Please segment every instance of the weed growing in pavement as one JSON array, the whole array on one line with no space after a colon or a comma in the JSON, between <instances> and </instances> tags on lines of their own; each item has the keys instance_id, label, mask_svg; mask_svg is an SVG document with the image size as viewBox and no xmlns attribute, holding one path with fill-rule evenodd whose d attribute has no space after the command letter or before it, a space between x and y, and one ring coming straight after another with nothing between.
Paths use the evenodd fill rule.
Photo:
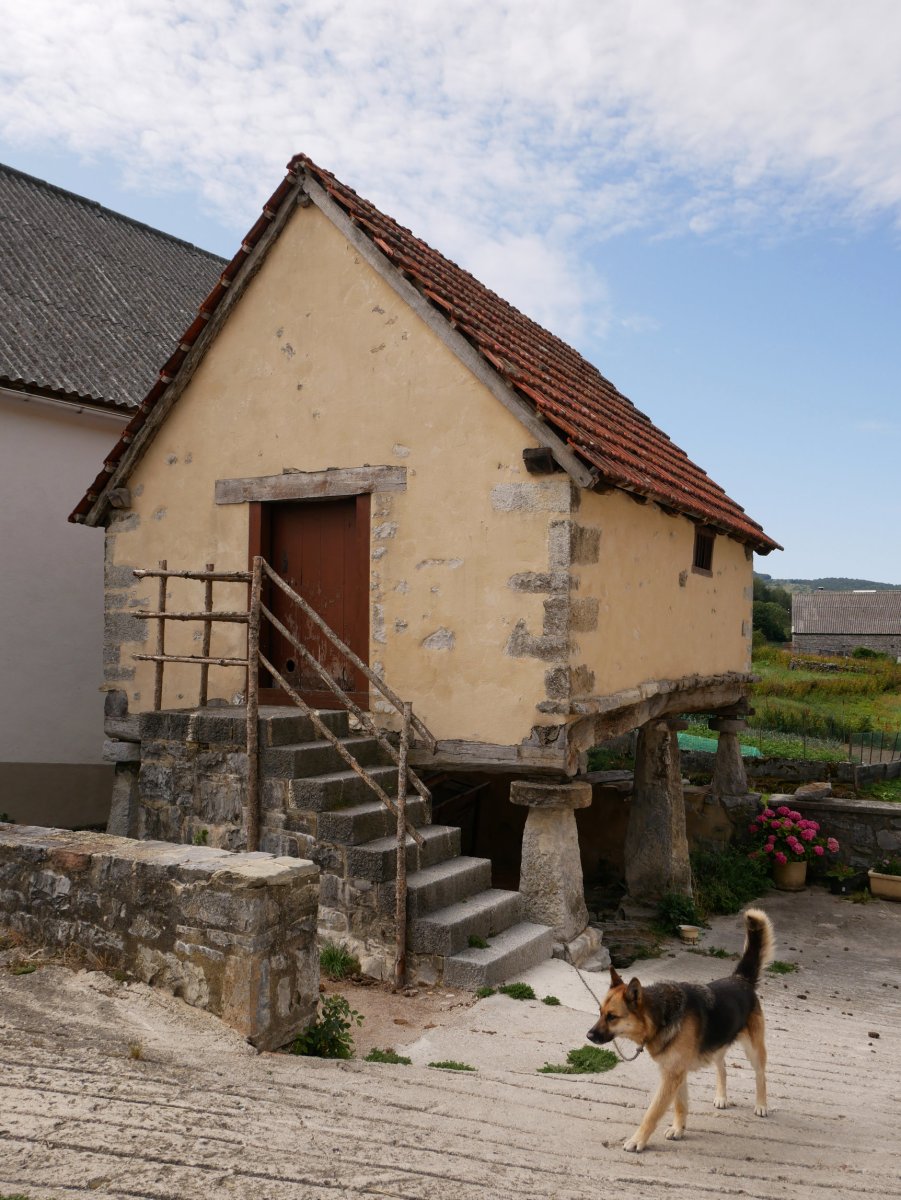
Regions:
<instances>
[{"instance_id":1,"label":"weed growing in pavement","mask_svg":"<svg viewBox=\"0 0 901 1200\"><path fill-rule=\"evenodd\" d=\"M352 975L359 974L361 970L359 959L354 955L342 944L327 940L322 943L320 950L320 969L330 980L339 981Z\"/></svg>"},{"instance_id":2,"label":"weed growing in pavement","mask_svg":"<svg viewBox=\"0 0 901 1200\"><path fill-rule=\"evenodd\" d=\"M442 1060L428 1063L429 1067L438 1069L471 1072L475 1072L476 1068L470 1065L454 1060Z\"/></svg>"},{"instance_id":3,"label":"weed growing in pavement","mask_svg":"<svg viewBox=\"0 0 901 1200\"><path fill-rule=\"evenodd\" d=\"M297 1055L338 1059L348 1059L352 1057L353 1049L352 1024L361 1025L363 1020L362 1014L351 1008L346 998L339 995L329 995L322 998L321 1014L289 1047L290 1052Z\"/></svg>"},{"instance_id":4,"label":"weed growing in pavement","mask_svg":"<svg viewBox=\"0 0 901 1200\"><path fill-rule=\"evenodd\" d=\"M539 1073L578 1074L601 1073L609 1070L617 1065L617 1057L614 1052L595 1046L583 1046L568 1052L566 1064L552 1064L546 1063L544 1067L538 1069Z\"/></svg>"},{"instance_id":5,"label":"weed growing in pavement","mask_svg":"<svg viewBox=\"0 0 901 1200\"><path fill-rule=\"evenodd\" d=\"M495 988L488 986L480 986L475 993L476 997L480 999L495 995L497 990Z\"/></svg>"},{"instance_id":6,"label":"weed growing in pavement","mask_svg":"<svg viewBox=\"0 0 901 1200\"><path fill-rule=\"evenodd\" d=\"M501 985L498 989L498 992L516 1000L529 1000L537 998L535 993L531 986L520 982Z\"/></svg>"},{"instance_id":7,"label":"weed growing in pavement","mask_svg":"<svg viewBox=\"0 0 901 1200\"><path fill-rule=\"evenodd\" d=\"M139 1042L131 1042L129 1045L129 1057L133 1060L143 1060L144 1056L143 1045Z\"/></svg>"},{"instance_id":8,"label":"weed growing in pavement","mask_svg":"<svg viewBox=\"0 0 901 1200\"><path fill-rule=\"evenodd\" d=\"M34 972L38 969L38 965L33 963L17 963L9 965L9 970L12 975L18 976L30 974Z\"/></svg>"},{"instance_id":9,"label":"weed growing in pavement","mask_svg":"<svg viewBox=\"0 0 901 1200\"><path fill-rule=\"evenodd\" d=\"M547 995L542 999L542 1003L549 1006L559 1006L561 1002L556 996L551 995Z\"/></svg>"},{"instance_id":10,"label":"weed growing in pavement","mask_svg":"<svg viewBox=\"0 0 901 1200\"><path fill-rule=\"evenodd\" d=\"M739 954L730 952L720 947L709 947L705 948L693 947L688 950L689 953L723 959L739 959Z\"/></svg>"},{"instance_id":11,"label":"weed growing in pavement","mask_svg":"<svg viewBox=\"0 0 901 1200\"><path fill-rule=\"evenodd\" d=\"M468 946L471 948L485 949L489 948L489 942L483 938L477 935L470 935L468 939Z\"/></svg>"},{"instance_id":12,"label":"weed growing in pavement","mask_svg":"<svg viewBox=\"0 0 901 1200\"><path fill-rule=\"evenodd\" d=\"M370 1062L406 1065L411 1065L411 1058L400 1055L390 1049L382 1050L374 1047L365 1057L363 1061Z\"/></svg>"},{"instance_id":13,"label":"weed growing in pavement","mask_svg":"<svg viewBox=\"0 0 901 1200\"><path fill-rule=\"evenodd\" d=\"M796 972L799 969L797 964L776 959L766 968L768 972L773 974L782 975Z\"/></svg>"}]
</instances>

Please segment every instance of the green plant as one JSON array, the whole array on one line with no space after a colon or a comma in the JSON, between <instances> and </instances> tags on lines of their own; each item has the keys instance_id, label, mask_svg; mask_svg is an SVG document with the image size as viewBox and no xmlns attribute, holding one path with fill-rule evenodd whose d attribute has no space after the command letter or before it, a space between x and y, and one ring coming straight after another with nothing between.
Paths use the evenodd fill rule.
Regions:
<instances>
[{"instance_id":1,"label":"green plant","mask_svg":"<svg viewBox=\"0 0 901 1200\"><path fill-rule=\"evenodd\" d=\"M327 939L320 947L320 969L329 979L338 981L360 973L361 966L358 958L349 951L345 945Z\"/></svg>"},{"instance_id":2,"label":"green plant","mask_svg":"<svg viewBox=\"0 0 901 1200\"><path fill-rule=\"evenodd\" d=\"M720 947L691 947L688 952L694 954L713 957L719 959L735 959L740 958L738 954L728 951Z\"/></svg>"},{"instance_id":3,"label":"green plant","mask_svg":"<svg viewBox=\"0 0 901 1200\"><path fill-rule=\"evenodd\" d=\"M867 904L873 901L873 897L869 890L864 888L851 894L849 898L853 904Z\"/></svg>"},{"instance_id":4,"label":"green plant","mask_svg":"<svg viewBox=\"0 0 901 1200\"><path fill-rule=\"evenodd\" d=\"M499 986L498 992L516 1000L529 1000L537 998L533 989L530 985L520 982L518 983L512 983Z\"/></svg>"},{"instance_id":5,"label":"green plant","mask_svg":"<svg viewBox=\"0 0 901 1200\"><path fill-rule=\"evenodd\" d=\"M28 1200L30 1199L22 1194L16 1194L14 1195L4 1195L0 1196L0 1200Z\"/></svg>"},{"instance_id":6,"label":"green plant","mask_svg":"<svg viewBox=\"0 0 901 1200\"><path fill-rule=\"evenodd\" d=\"M730 845L722 848L700 848L690 854L696 907L703 919L716 914L727 915L737 913L748 903L764 894L770 885L767 863L748 858L742 851Z\"/></svg>"},{"instance_id":7,"label":"green plant","mask_svg":"<svg viewBox=\"0 0 901 1200\"><path fill-rule=\"evenodd\" d=\"M402 1056L390 1049L381 1050L377 1048L373 1048L365 1057L363 1061L370 1062L406 1065L410 1065L412 1061L409 1057Z\"/></svg>"},{"instance_id":8,"label":"green plant","mask_svg":"<svg viewBox=\"0 0 901 1200\"><path fill-rule=\"evenodd\" d=\"M208 844L209 836L209 831L204 828L194 832L192 842L194 846L205 846Z\"/></svg>"},{"instance_id":9,"label":"green plant","mask_svg":"<svg viewBox=\"0 0 901 1200\"><path fill-rule=\"evenodd\" d=\"M801 813L783 805L774 810L765 804L763 809L749 826L748 830L757 847L748 857L752 860L784 864L790 861L813 861L838 852L840 843L834 838L821 836L819 823L803 817Z\"/></svg>"},{"instance_id":10,"label":"green plant","mask_svg":"<svg viewBox=\"0 0 901 1200\"><path fill-rule=\"evenodd\" d=\"M782 960L774 959L767 968L767 971L773 974L783 975L793 973L799 969L796 963L787 962Z\"/></svg>"},{"instance_id":11,"label":"green plant","mask_svg":"<svg viewBox=\"0 0 901 1200\"><path fill-rule=\"evenodd\" d=\"M549 1006L559 1006L561 1002L556 996L551 995L547 995L542 999L542 1003Z\"/></svg>"},{"instance_id":12,"label":"green plant","mask_svg":"<svg viewBox=\"0 0 901 1200\"><path fill-rule=\"evenodd\" d=\"M612 1051L594 1046L583 1046L568 1052L566 1064L555 1065L546 1063L544 1067L538 1069L539 1073L576 1074L601 1073L609 1070L617 1065L617 1057Z\"/></svg>"},{"instance_id":13,"label":"green plant","mask_svg":"<svg viewBox=\"0 0 901 1200\"><path fill-rule=\"evenodd\" d=\"M692 896L681 893L670 892L663 895L657 905L657 921L666 934L673 934L677 932L677 926L686 924L695 925L701 921Z\"/></svg>"},{"instance_id":14,"label":"green plant","mask_svg":"<svg viewBox=\"0 0 901 1200\"><path fill-rule=\"evenodd\" d=\"M477 998L486 998L496 994L496 989L489 986L481 986L476 990L475 994Z\"/></svg>"},{"instance_id":15,"label":"green plant","mask_svg":"<svg viewBox=\"0 0 901 1200\"><path fill-rule=\"evenodd\" d=\"M362 1025L363 1016L351 1008L346 998L339 995L329 995L322 998L320 1016L290 1045L290 1052L297 1055L338 1059L350 1059L353 1051L352 1024Z\"/></svg>"},{"instance_id":16,"label":"green plant","mask_svg":"<svg viewBox=\"0 0 901 1200\"><path fill-rule=\"evenodd\" d=\"M442 1060L428 1063L429 1067L438 1069L459 1071L472 1072L476 1071L476 1068L464 1063L454 1060Z\"/></svg>"},{"instance_id":17,"label":"green plant","mask_svg":"<svg viewBox=\"0 0 901 1200\"><path fill-rule=\"evenodd\" d=\"M136 1041L129 1044L129 1057L133 1060L143 1060L144 1056L143 1045L139 1042Z\"/></svg>"},{"instance_id":18,"label":"green plant","mask_svg":"<svg viewBox=\"0 0 901 1200\"><path fill-rule=\"evenodd\" d=\"M469 935L468 942L468 946L471 948L486 949L489 947L489 943L483 938L477 935Z\"/></svg>"},{"instance_id":19,"label":"green plant","mask_svg":"<svg viewBox=\"0 0 901 1200\"><path fill-rule=\"evenodd\" d=\"M31 963L21 963L17 964L11 964L9 968L10 973L17 976L29 974L34 972L38 969L37 964Z\"/></svg>"},{"instance_id":20,"label":"green plant","mask_svg":"<svg viewBox=\"0 0 901 1200\"><path fill-rule=\"evenodd\" d=\"M845 863L837 862L831 866L825 873L826 877L831 879L844 880L848 879L854 876L858 872L854 868Z\"/></svg>"},{"instance_id":21,"label":"green plant","mask_svg":"<svg viewBox=\"0 0 901 1200\"><path fill-rule=\"evenodd\" d=\"M901 857L895 856L886 856L873 865L873 870L878 873L893 876L901 876Z\"/></svg>"}]
</instances>

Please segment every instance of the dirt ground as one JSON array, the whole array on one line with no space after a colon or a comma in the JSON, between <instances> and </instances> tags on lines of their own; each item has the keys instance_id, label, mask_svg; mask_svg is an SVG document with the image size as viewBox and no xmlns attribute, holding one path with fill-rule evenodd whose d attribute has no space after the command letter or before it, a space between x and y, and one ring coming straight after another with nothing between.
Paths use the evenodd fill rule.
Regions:
<instances>
[{"instance_id":1,"label":"dirt ground","mask_svg":"<svg viewBox=\"0 0 901 1200\"><path fill-rule=\"evenodd\" d=\"M799 895L774 894L764 902L776 925L779 958L797 965L797 972L765 976L760 989L768 1024L770 1116L763 1121L753 1115L753 1075L739 1052L728 1055L731 1107L714 1110L712 1068L693 1076L688 1136L682 1143L664 1142L661 1129L643 1155L624 1154L621 1144L638 1122L655 1083L656 1070L646 1055L600 1076L540 1075L537 1069L583 1043L595 1003L571 968L551 961L526 974L538 995L557 995L559 1007L495 996L479 1001L445 989L417 989L417 995L397 996L378 986L341 988L366 1019L356 1038L358 1052L389 1045L413 1058L410 1067L258 1054L216 1020L159 991L56 965L17 975L0 968L0 1195L40 1200L73 1200L88 1193L113 1198L287 1200L367 1196L469 1200L587 1200L614 1193L627 1197L847 1197L878 1200L899 1194L898 1132L901 1116L901 904L855 905L813 888ZM731 963L669 944L663 957L635 965L640 979L707 979L729 972ZM742 940L737 918L717 918L702 945L735 951ZM450 1057L478 1068L472 1073L438 1071L426 1064Z\"/></svg>"}]
</instances>

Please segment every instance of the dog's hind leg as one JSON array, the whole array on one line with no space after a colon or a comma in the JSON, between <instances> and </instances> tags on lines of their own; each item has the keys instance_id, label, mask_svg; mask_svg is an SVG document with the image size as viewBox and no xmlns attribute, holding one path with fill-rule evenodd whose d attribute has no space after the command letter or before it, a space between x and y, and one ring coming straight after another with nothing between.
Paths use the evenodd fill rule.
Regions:
<instances>
[{"instance_id":1,"label":"dog's hind leg","mask_svg":"<svg viewBox=\"0 0 901 1200\"><path fill-rule=\"evenodd\" d=\"M717 1053L714 1061L717 1075L714 1102L714 1107L718 1109L725 1109L727 1106L727 1078L725 1062L725 1058L728 1047L725 1047Z\"/></svg>"},{"instance_id":2,"label":"dog's hind leg","mask_svg":"<svg viewBox=\"0 0 901 1200\"><path fill-rule=\"evenodd\" d=\"M755 1072L756 1087L755 1114L765 1118L768 1114L767 1102L766 1073L767 1054L765 1043L764 1017L758 1006L751 1014L746 1025L739 1038L745 1053Z\"/></svg>"},{"instance_id":3,"label":"dog's hind leg","mask_svg":"<svg viewBox=\"0 0 901 1200\"><path fill-rule=\"evenodd\" d=\"M673 1124L666 1130L665 1138L671 1140L681 1140L684 1136L685 1127L688 1113L689 1095L687 1077L683 1081L676 1094L674 1102L674 1117Z\"/></svg>"}]
</instances>

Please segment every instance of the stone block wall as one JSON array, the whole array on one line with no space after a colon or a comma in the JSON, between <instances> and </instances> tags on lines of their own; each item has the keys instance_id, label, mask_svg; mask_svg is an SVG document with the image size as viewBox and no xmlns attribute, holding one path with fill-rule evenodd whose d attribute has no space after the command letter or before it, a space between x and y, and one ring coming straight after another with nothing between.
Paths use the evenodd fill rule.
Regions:
<instances>
[{"instance_id":1,"label":"stone block wall","mask_svg":"<svg viewBox=\"0 0 901 1200\"><path fill-rule=\"evenodd\" d=\"M0 823L0 923L48 947L79 947L96 955L107 969L117 969L143 982L167 988L192 1005L214 1013L258 1047L270 1050L286 1043L314 1019L318 1001L319 966L316 939L319 874L314 863L264 854L234 854L212 847L179 845Z\"/></svg>"},{"instance_id":2,"label":"stone block wall","mask_svg":"<svg viewBox=\"0 0 901 1200\"><path fill-rule=\"evenodd\" d=\"M820 823L823 836L836 836L840 845L839 859L855 867L869 867L884 856L901 854L901 806L893 803L856 799L832 798L806 799L792 795L788 796L772 795L769 801L770 805L788 804L805 816Z\"/></svg>"},{"instance_id":3,"label":"stone block wall","mask_svg":"<svg viewBox=\"0 0 901 1200\"><path fill-rule=\"evenodd\" d=\"M901 658L901 632L893 634L878 635L874 634L861 635L839 634L802 634L794 633L792 639L792 649L795 654L831 654L850 655L857 647L862 647L897 658Z\"/></svg>"}]
</instances>

